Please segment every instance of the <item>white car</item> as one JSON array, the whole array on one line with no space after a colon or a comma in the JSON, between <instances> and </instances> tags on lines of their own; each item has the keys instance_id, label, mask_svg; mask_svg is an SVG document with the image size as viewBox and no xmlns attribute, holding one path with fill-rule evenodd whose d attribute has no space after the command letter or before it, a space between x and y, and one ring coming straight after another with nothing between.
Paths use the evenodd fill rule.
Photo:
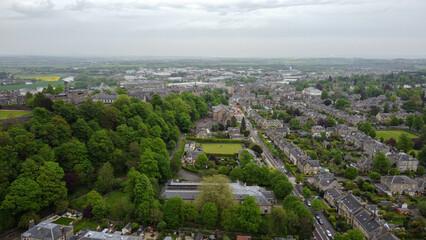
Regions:
<instances>
[{"instance_id":1,"label":"white car","mask_svg":"<svg viewBox=\"0 0 426 240\"><path fill-rule=\"evenodd\" d=\"M327 229L326 232L327 235L331 240L333 237L330 231Z\"/></svg>"}]
</instances>

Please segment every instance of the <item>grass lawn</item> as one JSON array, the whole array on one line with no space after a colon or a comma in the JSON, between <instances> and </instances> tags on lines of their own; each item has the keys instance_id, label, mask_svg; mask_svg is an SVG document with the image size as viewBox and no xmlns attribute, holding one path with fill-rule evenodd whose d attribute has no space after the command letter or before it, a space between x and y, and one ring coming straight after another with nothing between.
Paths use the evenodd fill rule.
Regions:
<instances>
[{"instance_id":1,"label":"grass lawn","mask_svg":"<svg viewBox=\"0 0 426 240\"><path fill-rule=\"evenodd\" d=\"M0 91L13 90L17 90L23 88L37 89L37 87L46 87L50 84L54 87L60 86L64 86L64 82L62 81L56 81L50 82L46 81L43 81L28 85L23 84L19 85L6 85L0 86Z\"/></svg>"},{"instance_id":2,"label":"grass lawn","mask_svg":"<svg viewBox=\"0 0 426 240\"><path fill-rule=\"evenodd\" d=\"M0 110L0 119L3 119L17 117L30 114L33 112L29 111L23 111L7 110Z\"/></svg>"},{"instance_id":3,"label":"grass lawn","mask_svg":"<svg viewBox=\"0 0 426 240\"><path fill-rule=\"evenodd\" d=\"M96 221L86 220L82 220L74 226L74 233L79 231L80 230L85 228L89 228L94 230L102 223L94 222Z\"/></svg>"},{"instance_id":4,"label":"grass lawn","mask_svg":"<svg viewBox=\"0 0 426 240\"><path fill-rule=\"evenodd\" d=\"M376 134L376 139L380 139L382 137L386 140L393 138L398 141L400 135L404 133L405 133L411 138L418 138L420 135L414 132L408 130L398 129L390 129L386 130L375 130Z\"/></svg>"},{"instance_id":5,"label":"grass lawn","mask_svg":"<svg viewBox=\"0 0 426 240\"><path fill-rule=\"evenodd\" d=\"M238 151L242 149L242 148L241 144L227 144L223 143L211 144L205 144L205 142L202 146L203 149L205 153L220 154L233 154L238 153Z\"/></svg>"},{"instance_id":6,"label":"grass lawn","mask_svg":"<svg viewBox=\"0 0 426 240\"><path fill-rule=\"evenodd\" d=\"M117 191L110 194L105 195L106 199L105 199L107 206L111 207L113 204L117 203L120 199L125 198L123 199L128 199L128 194L120 191Z\"/></svg>"},{"instance_id":7,"label":"grass lawn","mask_svg":"<svg viewBox=\"0 0 426 240\"><path fill-rule=\"evenodd\" d=\"M60 218L53 223L56 223L57 224L69 226L70 224L74 219L70 218L62 217Z\"/></svg>"}]
</instances>

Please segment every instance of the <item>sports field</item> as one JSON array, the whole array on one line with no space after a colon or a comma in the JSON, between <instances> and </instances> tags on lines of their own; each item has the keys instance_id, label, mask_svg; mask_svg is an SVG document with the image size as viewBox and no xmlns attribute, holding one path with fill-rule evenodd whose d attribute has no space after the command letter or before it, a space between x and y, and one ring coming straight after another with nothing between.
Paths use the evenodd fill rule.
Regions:
<instances>
[{"instance_id":1,"label":"sports field","mask_svg":"<svg viewBox=\"0 0 426 240\"><path fill-rule=\"evenodd\" d=\"M0 119L12 118L21 116L30 114L33 112L29 111L22 111L6 110L0 110Z\"/></svg>"},{"instance_id":2,"label":"sports field","mask_svg":"<svg viewBox=\"0 0 426 240\"><path fill-rule=\"evenodd\" d=\"M398 140L400 135L404 133L408 135L411 138L418 138L420 135L414 132L408 130L396 129L390 129L386 130L375 130L376 134L376 138L379 139L382 137L386 140L392 138L393 138L396 140Z\"/></svg>"},{"instance_id":3,"label":"sports field","mask_svg":"<svg viewBox=\"0 0 426 240\"><path fill-rule=\"evenodd\" d=\"M241 144L233 143L227 143L229 144L223 143L215 143L209 144L203 143L202 146L203 150L205 153L222 154L233 154L238 153L238 151L242 149L242 148Z\"/></svg>"}]
</instances>

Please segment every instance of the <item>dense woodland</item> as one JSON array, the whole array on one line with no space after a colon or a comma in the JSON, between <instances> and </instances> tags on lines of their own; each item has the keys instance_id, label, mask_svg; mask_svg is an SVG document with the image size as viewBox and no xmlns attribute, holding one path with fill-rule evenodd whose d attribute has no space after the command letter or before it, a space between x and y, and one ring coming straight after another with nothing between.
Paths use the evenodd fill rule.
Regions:
<instances>
[{"instance_id":1,"label":"dense woodland","mask_svg":"<svg viewBox=\"0 0 426 240\"><path fill-rule=\"evenodd\" d=\"M156 94L150 102L142 102L138 99L121 94L111 107L88 99L78 108L61 100L51 103L41 95L35 96L36 101L35 105L47 107L36 107L33 111L34 117L27 123L15 125L0 133L0 204L0 233L15 226L26 227L30 219L39 220L39 216L53 211L60 212L68 207L68 196L81 188L95 189L87 195L88 203L85 213L99 218L105 216L107 210L100 194L106 193L117 187L124 187L134 190L131 197L135 209L129 218L140 219L143 224L146 220L150 209L160 208L157 201L153 201L159 190L159 184L163 183L179 170L180 158L175 158L169 163L169 151L175 148L181 133L189 131L194 121L207 114L209 107L202 98L186 92L182 94L172 94L162 99ZM124 176L128 173L129 181L125 180L116 176Z\"/></svg>"}]
</instances>

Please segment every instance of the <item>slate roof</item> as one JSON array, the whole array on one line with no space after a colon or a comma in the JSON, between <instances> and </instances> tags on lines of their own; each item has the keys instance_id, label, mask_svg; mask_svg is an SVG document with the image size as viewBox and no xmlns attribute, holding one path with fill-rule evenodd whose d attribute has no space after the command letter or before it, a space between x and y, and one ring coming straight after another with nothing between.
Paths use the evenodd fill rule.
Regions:
<instances>
[{"instance_id":1,"label":"slate roof","mask_svg":"<svg viewBox=\"0 0 426 240\"><path fill-rule=\"evenodd\" d=\"M49 222L41 222L28 230L21 235L23 238L42 239L50 239L54 240L60 238L62 234L62 231L67 232L71 231L72 233L73 227L71 226L65 226Z\"/></svg>"},{"instance_id":2,"label":"slate roof","mask_svg":"<svg viewBox=\"0 0 426 240\"><path fill-rule=\"evenodd\" d=\"M367 210L364 210L355 216L355 220L359 222L365 230L369 233L373 232L379 229L380 229L381 226L379 222L375 219L373 214Z\"/></svg>"},{"instance_id":3,"label":"slate roof","mask_svg":"<svg viewBox=\"0 0 426 240\"><path fill-rule=\"evenodd\" d=\"M101 100L105 99L103 100L116 100L118 97L118 95L110 95L101 93L99 94L93 95L92 98L94 99Z\"/></svg>"},{"instance_id":4,"label":"slate roof","mask_svg":"<svg viewBox=\"0 0 426 240\"><path fill-rule=\"evenodd\" d=\"M255 197L258 203L262 205L269 205L275 198L273 191L269 191L261 187L257 186L245 186L242 182L238 181L236 182L230 183L230 186L233 191L234 198L241 201L244 197L249 196ZM179 182L172 179L162 190L160 195L166 199L177 196L181 197L184 200L193 200L197 197L200 192L197 188L202 184L198 182Z\"/></svg>"},{"instance_id":5,"label":"slate roof","mask_svg":"<svg viewBox=\"0 0 426 240\"><path fill-rule=\"evenodd\" d=\"M347 207L350 212L354 213L358 211L358 210L362 208L362 204L356 197L351 194L348 194L339 201L342 203Z\"/></svg>"},{"instance_id":6,"label":"slate roof","mask_svg":"<svg viewBox=\"0 0 426 240\"><path fill-rule=\"evenodd\" d=\"M331 188L327 190L326 193L330 196L332 200L334 200L341 196L344 193L340 190L335 188Z\"/></svg>"},{"instance_id":7,"label":"slate roof","mask_svg":"<svg viewBox=\"0 0 426 240\"><path fill-rule=\"evenodd\" d=\"M393 234L392 233L388 233L386 234L385 234L381 236L378 238L376 239L379 240L401 240Z\"/></svg>"},{"instance_id":8,"label":"slate roof","mask_svg":"<svg viewBox=\"0 0 426 240\"><path fill-rule=\"evenodd\" d=\"M404 175L397 175L395 176L386 176L382 177L382 183L386 182L392 184L410 184L417 183L417 182L408 177Z\"/></svg>"}]
</instances>

